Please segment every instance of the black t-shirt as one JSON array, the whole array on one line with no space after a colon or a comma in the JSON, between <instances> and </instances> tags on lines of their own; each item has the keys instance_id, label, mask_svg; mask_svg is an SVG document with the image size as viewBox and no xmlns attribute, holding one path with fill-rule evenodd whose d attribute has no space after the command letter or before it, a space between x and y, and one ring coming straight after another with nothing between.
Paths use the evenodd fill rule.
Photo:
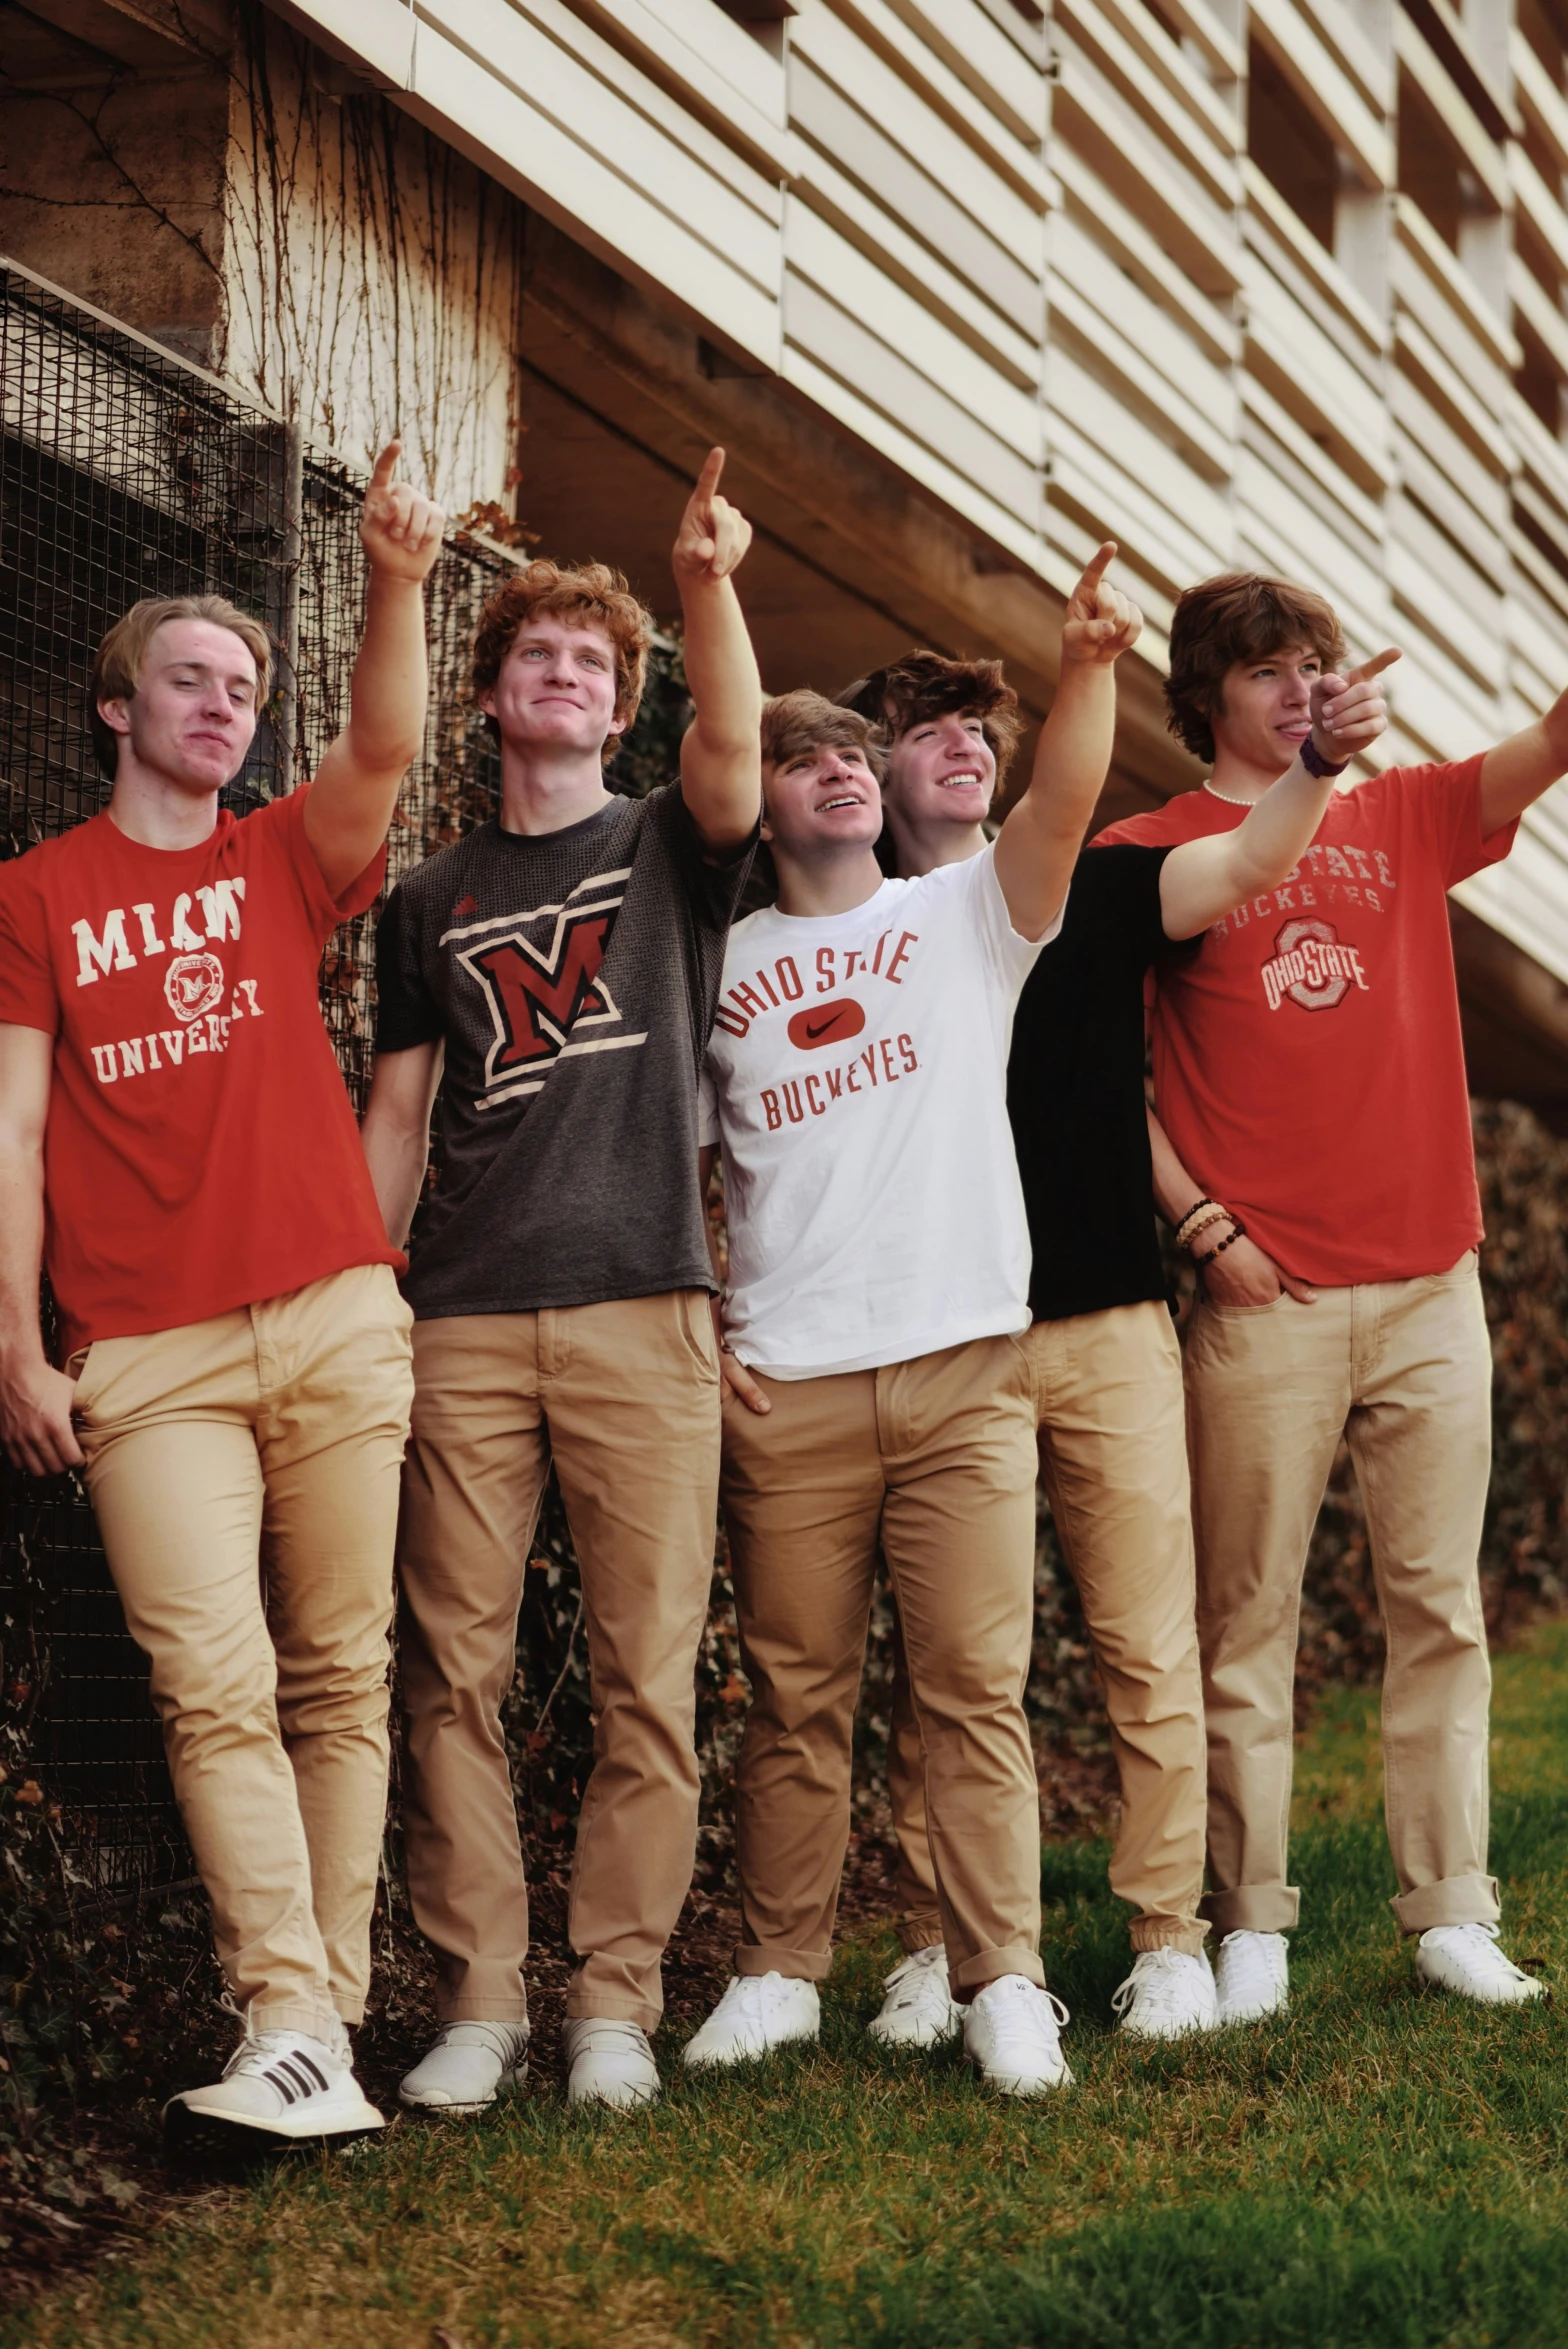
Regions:
<instances>
[{"instance_id":1,"label":"black t-shirt","mask_svg":"<svg viewBox=\"0 0 1568 2349\"><path fill-rule=\"evenodd\" d=\"M1055 1320L1167 1296L1156 1230L1143 1078L1145 1061L1144 980L1151 963L1192 950L1166 940L1160 914L1160 873L1168 848L1088 848L1076 862L1062 932L1037 961L1018 1004L1009 1068L1008 1099L1033 1248L1030 1305L1035 1319Z\"/></svg>"},{"instance_id":2,"label":"black t-shirt","mask_svg":"<svg viewBox=\"0 0 1568 2349\"><path fill-rule=\"evenodd\" d=\"M721 864L708 861L678 789L616 800L586 820L549 835L523 837L490 822L420 865L390 896L377 933L378 1052L394 1052L445 1039L439 1184L415 1232L405 1290L418 1318L530 1311L713 1285L697 1177L699 1072L715 1009L728 927L751 861L752 843Z\"/></svg>"}]
</instances>

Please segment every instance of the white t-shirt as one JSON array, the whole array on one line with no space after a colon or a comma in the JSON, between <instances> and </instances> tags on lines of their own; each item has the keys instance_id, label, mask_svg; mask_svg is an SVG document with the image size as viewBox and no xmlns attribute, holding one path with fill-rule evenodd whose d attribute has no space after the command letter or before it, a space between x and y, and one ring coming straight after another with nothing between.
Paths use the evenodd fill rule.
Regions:
<instances>
[{"instance_id":1,"label":"white t-shirt","mask_svg":"<svg viewBox=\"0 0 1568 2349\"><path fill-rule=\"evenodd\" d=\"M732 928L703 1084L703 1141L722 1143L730 1262L726 1334L741 1361L784 1380L871 1368L1029 1326L1030 1241L1006 1106L1006 1071L1015 1004L1042 945L1014 932L990 850L915 880L887 880L872 898L846 914L795 918L767 908Z\"/></svg>"}]
</instances>

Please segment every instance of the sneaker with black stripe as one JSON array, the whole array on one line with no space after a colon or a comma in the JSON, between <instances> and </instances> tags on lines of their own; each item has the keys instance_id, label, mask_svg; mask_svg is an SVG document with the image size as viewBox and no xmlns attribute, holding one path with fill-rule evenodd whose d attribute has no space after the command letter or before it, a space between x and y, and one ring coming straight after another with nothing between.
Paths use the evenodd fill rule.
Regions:
<instances>
[{"instance_id":1,"label":"sneaker with black stripe","mask_svg":"<svg viewBox=\"0 0 1568 2349\"><path fill-rule=\"evenodd\" d=\"M367 2100L354 2074L347 2031L339 2021L331 2044L291 2029L248 2031L216 2084L179 2093L165 2109L165 2119L176 2127L216 2123L290 2139L327 2138L381 2129L384 2118Z\"/></svg>"}]
</instances>

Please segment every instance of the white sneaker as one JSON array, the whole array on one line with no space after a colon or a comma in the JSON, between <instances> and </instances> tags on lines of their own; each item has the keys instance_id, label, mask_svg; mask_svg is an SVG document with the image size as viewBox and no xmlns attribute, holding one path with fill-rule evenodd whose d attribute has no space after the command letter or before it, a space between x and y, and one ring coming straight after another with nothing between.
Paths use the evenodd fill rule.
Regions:
<instances>
[{"instance_id":1,"label":"white sneaker","mask_svg":"<svg viewBox=\"0 0 1568 2349\"><path fill-rule=\"evenodd\" d=\"M1215 2029L1220 2021L1215 1980L1207 1955L1183 1953L1166 1947L1137 1953L1132 1971L1114 1994L1111 2006L1120 2019L1120 2032L1131 2038L1163 2041Z\"/></svg>"},{"instance_id":2,"label":"white sneaker","mask_svg":"<svg viewBox=\"0 0 1568 2349\"><path fill-rule=\"evenodd\" d=\"M527 2074L528 2024L468 2020L443 2023L429 2052L401 2081L398 2100L409 2109L454 2116L478 2113L523 2085Z\"/></svg>"},{"instance_id":3,"label":"white sneaker","mask_svg":"<svg viewBox=\"0 0 1568 2349\"><path fill-rule=\"evenodd\" d=\"M165 2119L221 2123L290 2139L329 2137L382 2129L384 2116L368 2103L354 2074L347 2031L339 2020L331 2043L293 2030L248 2030L217 2083L177 2094L165 2108Z\"/></svg>"},{"instance_id":4,"label":"white sneaker","mask_svg":"<svg viewBox=\"0 0 1568 2349\"><path fill-rule=\"evenodd\" d=\"M1525 2004L1545 1996L1545 1985L1508 1959L1498 1946L1499 1928L1491 1924L1470 1923L1430 1929L1420 1936L1415 1955L1416 1973L1432 1986L1483 2004Z\"/></svg>"},{"instance_id":5,"label":"white sneaker","mask_svg":"<svg viewBox=\"0 0 1568 2349\"><path fill-rule=\"evenodd\" d=\"M1289 2004L1287 1943L1284 1934L1237 1929L1220 1940L1215 1974L1219 2024L1226 2025L1261 2019L1285 2011Z\"/></svg>"},{"instance_id":6,"label":"white sneaker","mask_svg":"<svg viewBox=\"0 0 1568 2349\"><path fill-rule=\"evenodd\" d=\"M886 1995L879 2013L867 2026L868 2038L894 2047L925 2048L940 2044L957 2035L963 2017L952 1999L945 1948L938 1943L907 1954L885 1979Z\"/></svg>"},{"instance_id":7,"label":"white sneaker","mask_svg":"<svg viewBox=\"0 0 1568 2349\"><path fill-rule=\"evenodd\" d=\"M568 2065L567 2102L572 2108L595 2102L619 2110L631 2110L655 2104L660 2095L660 2079L645 2032L632 2022L608 2018L568 2019L563 2041Z\"/></svg>"},{"instance_id":8,"label":"white sneaker","mask_svg":"<svg viewBox=\"0 0 1568 2349\"><path fill-rule=\"evenodd\" d=\"M752 2060L788 2043L816 2041L820 2027L820 2003L815 1983L770 1972L760 1976L734 1976L716 2006L683 2050L682 2060L687 2067L722 2066Z\"/></svg>"},{"instance_id":9,"label":"white sneaker","mask_svg":"<svg viewBox=\"0 0 1568 2349\"><path fill-rule=\"evenodd\" d=\"M1068 2011L1058 1998L1020 1975L1006 1975L979 1990L969 2004L962 2023L965 2052L986 2085L1005 2095L1028 2096L1071 2085L1073 2077L1060 2048L1059 2031L1069 2020Z\"/></svg>"}]
</instances>

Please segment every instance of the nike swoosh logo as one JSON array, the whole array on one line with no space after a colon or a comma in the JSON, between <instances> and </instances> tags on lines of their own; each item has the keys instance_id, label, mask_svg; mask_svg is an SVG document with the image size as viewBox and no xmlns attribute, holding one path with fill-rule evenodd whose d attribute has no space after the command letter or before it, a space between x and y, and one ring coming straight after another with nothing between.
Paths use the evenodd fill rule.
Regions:
<instances>
[{"instance_id":1,"label":"nike swoosh logo","mask_svg":"<svg viewBox=\"0 0 1568 2349\"><path fill-rule=\"evenodd\" d=\"M835 1012L826 1019L814 1025L808 1023L805 1031L808 1038L814 1041L840 1021L842 1014Z\"/></svg>"}]
</instances>

